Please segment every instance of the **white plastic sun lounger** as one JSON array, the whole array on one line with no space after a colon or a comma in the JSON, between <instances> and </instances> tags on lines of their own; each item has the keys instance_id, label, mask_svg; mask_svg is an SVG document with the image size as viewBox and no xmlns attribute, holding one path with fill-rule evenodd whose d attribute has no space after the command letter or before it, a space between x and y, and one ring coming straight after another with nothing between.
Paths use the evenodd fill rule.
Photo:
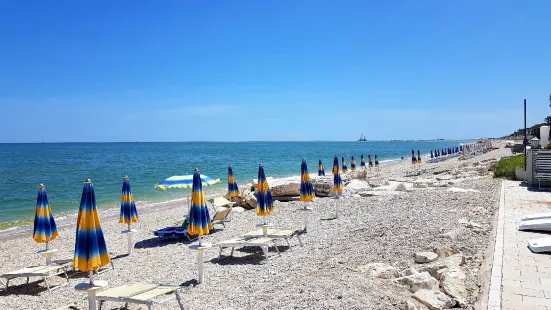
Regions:
<instances>
[{"instance_id":1,"label":"white plastic sun lounger","mask_svg":"<svg viewBox=\"0 0 551 310\"><path fill-rule=\"evenodd\" d=\"M121 302L125 303L125 308L128 309L128 304L132 303L137 304L145 304L150 310L154 306L162 304L176 298L177 301L181 310L185 310L179 294L180 287L178 286L157 284L137 283L133 284L120 286L103 291L97 294L96 298L99 302L99 310L106 301L113 302Z\"/></svg>"},{"instance_id":2,"label":"white plastic sun lounger","mask_svg":"<svg viewBox=\"0 0 551 310\"><path fill-rule=\"evenodd\" d=\"M7 292L9 285L9 280L17 278L27 278L27 285L29 282L29 278L34 277L42 277L47 287L50 292L58 288L69 284L69 280L66 272L68 267L65 265L45 265L43 266L33 266L10 272L0 275L0 278L6 278L5 287ZM55 276L61 275L63 273L68 283L61 284L54 287L49 286L48 279Z\"/></svg>"},{"instance_id":3,"label":"white plastic sun lounger","mask_svg":"<svg viewBox=\"0 0 551 310\"><path fill-rule=\"evenodd\" d=\"M538 231L551 231L551 218L541 218L537 219L522 221L520 222L518 230L521 231L525 230Z\"/></svg>"},{"instance_id":4,"label":"white plastic sun lounger","mask_svg":"<svg viewBox=\"0 0 551 310\"><path fill-rule=\"evenodd\" d=\"M531 251L535 253L538 253L551 252L551 237L543 237L545 238L532 239L528 241L528 246Z\"/></svg>"},{"instance_id":5,"label":"white plastic sun lounger","mask_svg":"<svg viewBox=\"0 0 551 310\"><path fill-rule=\"evenodd\" d=\"M278 254L281 255L277 246L275 243L275 239L273 238L259 237L261 238L244 238L236 238L219 242L212 245L215 247L219 247L219 255L218 259L220 260L222 251L224 248L231 247L231 252L230 256L233 256L233 254L235 247L260 247L265 255L266 259L268 258L269 245L273 244Z\"/></svg>"},{"instance_id":6,"label":"white plastic sun lounger","mask_svg":"<svg viewBox=\"0 0 551 310\"><path fill-rule=\"evenodd\" d=\"M285 239L290 249L291 247L289 241L292 237L296 236L299 242L300 246L303 246L302 240L300 238L300 233L299 235L300 230L286 229L268 229L266 237L270 238L279 239ZM244 238L255 238L264 237L263 230L259 229L254 231L249 232L243 235Z\"/></svg>"},{"instance_id":7,"label":"white plastic sun lounger","mask_svg":"<svg viewBox=\"0 0 551 310\"><path fill-rule=\"evenodd\" d=\"M551 212L542 212L540 213L536 213L523 216L521 220L523 221L532 220L550 218L551 220Z\"/></svg>"}]
</instances>

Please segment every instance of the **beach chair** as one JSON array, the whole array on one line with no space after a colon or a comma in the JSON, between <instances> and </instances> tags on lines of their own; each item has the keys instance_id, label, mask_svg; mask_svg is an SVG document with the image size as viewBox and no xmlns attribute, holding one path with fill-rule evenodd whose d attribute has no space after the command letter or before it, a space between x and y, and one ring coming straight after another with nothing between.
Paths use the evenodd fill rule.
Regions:
<instances>
[{"instance_id":1,"label":"beach chair","mask_svg":"<svg viewBox=\"0 0 551 310\"><path fill-rule=\"evenodd\" d=\"M56 289L64 286L69 284L69 280L67 274L67 268L70 266L66 265L54 265L32 266L17 270L13 271L0 275L0 278L6 279L5 286L5 290L8 291L9 284L10 280L17 278L27 278L27 285L31 277L39 277L43 278L47 288L50 292ZM62 273L65 277L68 283L61 284L54 287L51 287L48 282L48 279L55 276L62 275Z\"/></svg>"},{"instance_id":2,"label":"beach chair","mask_svg":"<svg viewBox=\"0 0 551 310\"><path fill-rule=\"evenodd\" d=\"M290 249L291 248L289 240L295 236L296 236L299 243L302 248L303 244L300 238L300 230L296 229L268 229L266 237L276 239L285 239ZM249 232L243 235L244 238L257 238L264 237L263 230L259 229L254 231Z\"/></svg>"},{"instance_id":3,"label":"beach chair","mask_svg":"<svg viewBox=\"0 0 551 310\"><path fill-rule=\"evenodd\" d=\"M231 211L235 202L231 202L223 197L217 197L207 200L214 206L215 213L212 219L212 224L222 224L225 228L225 222L231 222Z\"/></svg>"},{"instance_id":4,"label":"beach chair","mask_svg":"<svg viewBox=\"0 0 551 310\"><path fill-rule=\"evenodd\" d=\"M219 247L219 255L218 259L221 259L222 250L225 248L231 247L231 252L230 256L233 256L234 249L237 247L260 247L265 255L266 259L268 259L269 245L273 244L279 256L281 255L276 243L275 242L275 238L262 237L256 238L246 238L241 237L223 241L222 241L212 245L214 247Z\"/></svg>"},{"instance_id":5,"label":"beach chair","mask_svg":"<svg viewBox=\"0 0 551 310\"><path fill-rule=\"evenodd\" d=\"M129 303L146 305L148 309L152 309L153 306L160 305L176 298L177 301L181 310L185 310L179 293L180 287L178 286L157 284L135 283L134 284L124 285L108 289L97 294L96 299L99 303L99 310L101 309L104 302L116 302L125 303L125 309L128 309L128 305Z\"/></svg>"}]
</instances>

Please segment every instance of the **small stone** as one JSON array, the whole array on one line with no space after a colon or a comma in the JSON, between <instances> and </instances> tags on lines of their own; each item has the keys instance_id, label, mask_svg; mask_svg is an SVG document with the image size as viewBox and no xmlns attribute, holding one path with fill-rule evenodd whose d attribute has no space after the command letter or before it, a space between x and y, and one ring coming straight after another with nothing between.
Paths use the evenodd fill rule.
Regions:
<instances>
[{"instance_id":1,"label":"small stone","mask_svg":"<svg viewBox=\"0 0 551 310\"><path fill-rule=\"evenodd\" d=\"M396 279L394 281L401 284L410 285L410 292L415 292L420 289L434 290L439 288L439 284L438 280L434 278L427 272L424 272Z\"/></svg>"},{"instance_id":2,"label":"small stone","mask_svg":"<svg viewBox=\"0 0 551 310\"><path fill-rule=\"evenodd\" d=\"M417 254L416 252L414 258L416 263L429 263L435 261L438 257L439 256L435 253L431 252L418 252Z\"/></svg>"},{"instance_id":3,"label":"small stone","mask_svg":"<svg viewBox=\"0 0 551 310\"><path fill-rule=\"evenodd\" d=\"M409 276L420 273L414 268L410 268L408 269L407 269L403 272L404 276Z\"/></svg>"},{"instance_id":4,"label":"small stone","mask_svg":"<svg viewBox=\"0 0 551 310\"><path fill-rule=\"evenodd\" d=\"M367 273L370 276L385 279L399 278L401 275L400 271L396 268L392 266L382 263L370 263L370 264L359 266L356 269L363 273Z\"/></svg>"},{"instance_id":5,"label":"small stone","mask_svg":"<svg viewBox=\"0 0 551 310\"><path fill-rule=\"evenodd\" d=\"M449 297L445 294L439 291L435 291L423 289L416 291L413 297L431 310L441 310L451 308L456 305L456 301Z\"/></svg>"},{"instance_id":6,"label":"small stone","mask_svg":"<svg viewBox=\"0 0 551 310\"><path fill-rule=\"evenodd\" d=\"M414 303L410 302L412 301L408 301L406 302L407 310L417 310L417 308Z\"/></svg>"}]
</instances>

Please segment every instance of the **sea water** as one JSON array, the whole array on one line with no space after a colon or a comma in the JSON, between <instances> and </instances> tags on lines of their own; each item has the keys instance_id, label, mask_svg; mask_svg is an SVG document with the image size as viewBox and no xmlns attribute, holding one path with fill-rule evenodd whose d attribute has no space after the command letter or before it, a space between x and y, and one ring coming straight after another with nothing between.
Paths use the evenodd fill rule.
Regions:
<instances>
[{"instance_id":1,"label":"sea water","mask_svg":"<svg viewBox=\"0 0 551 310\"><path fill-rule=\"evenodd\" d=\"M300 175L301 158L306 158L310 174L317 174L319 158L323 162L327 175L331 171L333 156L344 157L349 169L351 156L355 156L356 166L360 167L360 156L364 155L367 164L367 154L377 155L381 163L398 159L410 160L412 148L426 154L432 150L455 146L468 141L435 140L431 141L325 142L192 142L170 143L59 143L17 144L0 144L0 229L31 221L34 216L38 186L41 182L45 185L53 212L57 216L78 211L84 180L90 178L94 185L98 208L119 207L123 176L129 176L133 193L139 209L140 203L164 201L185 197L192 189L171 189L164 191L155 188L156 184L173 175L193 173L196 167L203 174L213 178L220 178L222 183L204 189L208 192L224 192L227 187L227 166L231 165L238 184L246 183L257 177L259 163L264 165L266 176L283 177Z\"/></svg>"}]
</instances>

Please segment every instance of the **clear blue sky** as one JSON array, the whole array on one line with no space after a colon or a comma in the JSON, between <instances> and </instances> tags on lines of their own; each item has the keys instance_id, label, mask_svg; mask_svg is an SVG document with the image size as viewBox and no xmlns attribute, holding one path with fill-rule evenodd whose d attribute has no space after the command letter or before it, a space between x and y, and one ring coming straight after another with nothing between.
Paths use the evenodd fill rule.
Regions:
<instances>
[{"instance_id":1,"label":"clear blue sky","mask_svg":"<svg viewBox=\"0 0 551 310\"><path fill-rule=\"evenodd\" d=\"M370 139L474 138L505 135L522 126L522 99L528 99L529 123L541 122L551 111L548 100L551 89L551 0L521 1L329 1L317 0L237 1L32 1L6 0L0 3L0 142L113 141L184 141L203 140L226 141L266 140L354 140L363 132Z\"/></svg>"}]
</instances>

